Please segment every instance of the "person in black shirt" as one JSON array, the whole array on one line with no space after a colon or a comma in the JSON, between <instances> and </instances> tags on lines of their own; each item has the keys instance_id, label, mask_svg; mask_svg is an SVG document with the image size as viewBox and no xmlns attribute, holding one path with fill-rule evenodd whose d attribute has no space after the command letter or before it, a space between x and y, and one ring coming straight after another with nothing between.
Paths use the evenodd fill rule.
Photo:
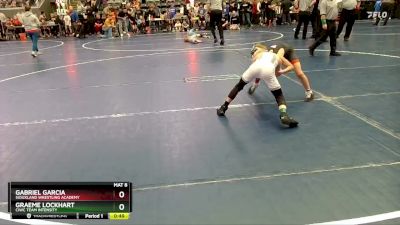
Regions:
<instances>
[{"instance_id":1,"label":"person in black shirt","mask_svg":"<svg viewBox=\"0 0 400 225\"><path fill-rule=\"evenodd\" d=\"M150 26L150 20L156 17L156 12L153 6L151 5L145 15L146 25L146 26Z\"/></svg>"},{"instance_id":2,"label":"person in black shirt","mask_svg":"<svg viewBox=\"0 0 400 225\"><path fill-rule=\"evenodd\" d=\"M270 28L272 27L272 23L274 18L274 10L272 8L272 0L267 0L267 1L265 5L266 16L267 18L266 25Z\"/></svg>"},{"instance_id":3,"label":"person in black shirt","mask_svg":"<svg viewBox=\"0 0 400 225\"><path fill-rule=\"evenodd\" d=\"M118 21L117 26L118 24L118 30L121 38L123 38L123 35L126 34L130 37L130 34L128 32L128 16L127 9L120 9L117 16L118 17Z\"/></svg>"},{"instance_id":4,"label":"person in black shirt","mask_svg":"<svg viewBox=\"0 0 400 225\"><path fill-rule=\"evenodd\" d=\"M229 10L230 9L229 11L232 12L234 11L238 12L238 8L236 4L233 2L230 4Z\"/></svg>"},{"instance_id":5,"label":"person in black shirt","mask_svg":"<svg viewBox=\"0 0 400 225\"><path fill-rule=\"evenodd\" d=\"M318 8L319 0L312 0L315 1L313 8L310 15L310 20L312 27L312 34L311 38L317 38L318 35L319 37L319 30L322 29L320 21L320 16Z\"/></svg>"},{"instance_id":6,"label":"person in black shirt","mask_svg":"<svg viewBox=\"0 0 400 225\"><path fill-rule=\"evenodd\" d=\"M237 14L237 11L232 11L231 16L230 29L233 30L240 30L239 24L240 24L238 12Z\"/></svg>"},{"instance_id":7,"label":"person in black shirt","mask_svg":"<svg viewBox=\"0 0 400 225\"><path fill-rule=\"evenodd\" d=\"M266 8L267 4L267 0L263 0L265 1L262 1L260 5L261 13L261 23L267 23L267 13Z\"/></svg>"},{"instance_id":8,"label":"person in black shirt","mask_svg":"<svg viewBox=\"0 0 400 225\"><path fill-rule=\"evenodd\" d=\"M88 9L86 13L87 17L87 32L90 34L95 34L94 26L95 22L95 16L92 8L90 7L88 7Z\"/></svg>"},{"instance_id":9,"label":"person in black shirt","mask_svg":"<svg viewBox=\"0 0 400 225\"><path fill-rule=\"evenodd\" d=\"M290 7L292 6L292 2L289 0L283 0L281 4L282 12L282 23L285 24L291 24L290 11Z\"/></svg>"},{"instance_id":10,"label":"person in black shirt","mask_svg":"<svg viewBox=\"0 0 400 225\"><path fill-rule=\"evenodd\" d=\"M246 0L242 3L240 11L242 15L242 24L245 25L247 24L250 28L252 26L250 17L251 15L251 4Z\"/></svg>"}]
</instances>

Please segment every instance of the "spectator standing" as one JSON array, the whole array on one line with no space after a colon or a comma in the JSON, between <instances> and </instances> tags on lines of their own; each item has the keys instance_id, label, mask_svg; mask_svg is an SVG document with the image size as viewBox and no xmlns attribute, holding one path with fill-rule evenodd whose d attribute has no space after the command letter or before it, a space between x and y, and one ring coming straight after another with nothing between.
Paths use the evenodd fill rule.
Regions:
<instances>
[{"instance_id":1,"label":"spectator standing","mask_svg":"<svg viewBox=\"0 0 400 225\"><path fill-rule=\"evenodd\" d=\"M25 5L25 12L22 18L22 22L25 28L25 30L27 34L30 38L32 42L32 51L31 55L34 57L38 56L39 53L38 44L40 29L40 22L38 18L31 12L31 8L28 4L26 7Z\"/></svg>"},{"instance_id":2,"label":"spectator standing","mask_svg":"<svg viewBox=\"0 0 400 225\"><path fill-rule=\"evenodd\" d=\"M123 35L126 34L127 34L129 38L130 36L128 32L128 14L126 9L120 9L118 13L118 20L117 24L120 37L123 38Z\"/></svg>"},{"instance_id":3,"label":"spectator standing","mask_svg":"<svg viewBox=\"0 0 400 225\"><path fill-rule=\"evenodd\" d=\"M70 18L71 16L72 30L72 35L74 36L76 32L77 34L78 26L79 16L77 11L72 8L74 7L70 6L69 8Z\"/></svg>"},{"instance_id":4,"label":"spectator standing","mask_svg":"<svg viewBox=\"0 0 400 225\"><path fill-rule=\"evenodd\" d=\"M384 27L387 23L390 16L391 17L392 16L392 12L394 8L395 2L395 0L382 0L381 6L380 17L378 14L377 19L375 25L378 25L381 17L384 15L387 17L383 18L384 22L383 23Z\"/></svg>"},{"instance_id":5,"label":"spectator standing","mask_svg":"<svg viewBox=\"0 0 400 225\"><path fill-rule=\"evenodd\" d=\"M291 24L290 9L292 6L292 2L289 0L283 0L281 4L282 16L282 24Z\"/></svg>"},{"instance_id":6,"label":"spectator standing","mask_svg":"<svg viewBox=\"0 0 400 225\"><path fill-rule=\"evenodd\" d=\"M325 39L329 36L330 42L330 56L340 56L340 55L336 50L336 20L338 16L338 0L321 0L319 4L319 8L321 16L322 30L323 28L321 36L309 47L309 49L310 55L314 56L314 52L317 47L321 44L322 44Z\"/></svg>"},{"instance_id":7,"label":"spectator standing","mask_svg":"<svg viewBox=\"0 0 400 225\"><path fill-rule=\"evenodd\" d=\"M250 27L252 26L250 18L251 6L248 2L247 0L244 0L240 6L240 11L242 18L242 24L245 25L247 24L249 28Z\"/></svg>"},{"instance_id":8,"label":"spectator standing","mask_svg":"<svg viewBox=\"0 0 400 225\"><path fill-rule=\"evenodd\" d=\"M212 34L214 38L214 43L217 43L218 41L215 32L215 26L217 26L219 33L220 41L220 45L224 45L224 36L222 24L222 10L223 5L222 0L208 0L208 7L210 15L210 29Z\"/></svg>"},{"instance_id":9,"label":"spectator standing","mask_svg":"<svg viewBox=\"0 0 400 225\"><path fill-rule=\"evenodd\" d=\"M297 25L294 36L295 39L298 39L299 32L302 24L303 24L303 28L302 39L306 39L307 32L308 28L308 23L309 23L312 5L312 4L311 0L296 0L296 5L299 9L299 17Z\"/></svg>"},{"instance_id":10,"label":"spectator standing","mask_svg":"<svg viewBox=\"0 0 400 225\"><path fill-rule=\"evenodd\" d=\"M356 9L359 9L360 5L360 0L342 0L341 6L342 10L340 14L340 18L338 27L337 32L337 37L338 39L343 29L345 24L347 23L344 37L344 41L348 41L349 38L352 30L352 28L355 22L356 16Z\"/></svg>"},{"instance_id":11,"label":"spectator standing","mask_svg":"<svg viewBox=\"0 0 400 225\"><path fill-rule=\"evenodd\" d=\"M319 6L319 0L313 0L313 8L310 17L310 19L312 27L312 38L313 38L317 39L320 35L321 30L322 30L320 18L320 13L318 8Z\"/></svg>"},{"instance_id":12,"label":"spectator standing","mask_svg":"<svg viewBox=\"0 0 400 225\"><path fill-rule=\"evenodd\" d=\"M71 18L68 12L64 17L63 20L64 20L65 28L65 32L66 36L68 36L72 34L73 33L72 31Z\"/></svg>"}]
</instances>

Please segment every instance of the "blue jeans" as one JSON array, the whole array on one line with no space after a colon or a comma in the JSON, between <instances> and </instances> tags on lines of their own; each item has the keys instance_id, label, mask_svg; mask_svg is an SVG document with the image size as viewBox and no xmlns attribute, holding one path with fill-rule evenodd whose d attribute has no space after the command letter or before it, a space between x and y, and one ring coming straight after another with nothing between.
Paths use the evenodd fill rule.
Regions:
<instances>
[{"instance_id":1,"label":"blue jeans","mask_svg":"<svg viewBox=\"0 0 400 225\"><path fill-rule=\"evenodd\" d=\"M106 37L107 38L111 38L112 36L112 27L108 27L110 28L103 28L104 34Z\"/></svg>"},{"instance_id":2,"label":"blue jeans","mask_svg":"<svg viewBox=\"0 0 400 225\"><path fill-rule=\"evenodd\" d=\"M251 26L251 22L250 18L251 14L249 12L246 12L242 13L242 21L243 25L244 25L248 24L246 25Z\"/></svg>"},{"instance_id":3,"label":"blue jeans","mask_svg":"<svg viewBox=\"0 0 400 225\"><path fill-rule=\"evenodd\" d=\"M32 51L36 51L36 52L40 51L38 49L39 31L36 32L27 32L28 35L32 41Z\"/></svg>"}]
</instances>

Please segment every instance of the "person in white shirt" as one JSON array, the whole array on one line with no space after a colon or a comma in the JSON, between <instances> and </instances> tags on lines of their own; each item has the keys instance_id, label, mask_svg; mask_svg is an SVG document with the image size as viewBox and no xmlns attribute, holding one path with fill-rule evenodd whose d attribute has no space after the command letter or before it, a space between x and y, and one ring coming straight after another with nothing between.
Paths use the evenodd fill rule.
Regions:
<instances>
[{"instance_id":1,"label":"person in white shirt","mask_svg":"<svg viewBox=\"0 0 400 225\"><path fill-rule=\"evenodd\" d=\"M210 29L212 34L214 38L214 43L218 43L218 40L215 33L215 26L217 26L219 33L220 41L220 45L224 45L224 36L222 24L222 16L223 11L222 10L223 5L222 0L208 0L207 9L210 13Z\"/></svg>"},{"instance_id":2,"label":"person in white shirt","mask_svg":"<svg viewBox=\"0 0 400 225\"><path fill-rule=\"evenodd\" d=\"M64 19L65 29L66 35L71 35L72 33L72 29L71 18L69 14L67 13L68 14L64 15L63 21Z\"/></svg>"},{"instance_id":3,"label":"person in white shirt","mask_svg":"<svg viewBox=\"0 0 400 225\"><path fill-rule=\"evenodd\" d=\"M225 101L217 111L217 116L225 116L225 112L226 112L230 103L234 100L237 95L244 87L247 84L253 80L259 78L263 80L266 84L268 88L274 96L277 103L280 114L280 118L281 124L290 127L290 128L297 127L298 122L289 116L287 112L287 105L282 91L281 86L275 74L284 74L288 72L294 68L292 64L286 59L272 52L268 51L266 46L261 44L257 44L252 47L251 54L253 63L249 67L243 74L238 83L233 87ZM287 67L284 69L280 69L280 65Z\"/></svg>"},{"instance_id":4,"label":"person in white shirt","mask_svg":"<svg viewBox=\"0 0 400 225\"><path fill-rule=\"evenodd\" d=\"M352 30L352 28L355 22L356 16L356 9L360 7L360 0L342 0L341 5L342 11L341 9L339 24L337 30L337 38L339 37L344 27L345 23L347 23L344 37L344 41L348 41L349 38Z\"/></svg>"},{"instance_id":5,"label":"person in white shirt","mask_svg":"<svg viewBox=\"0 0 400 225\"><path fill-rule=\"evenodd\" d=\"M30 38L32 41L32 51L31 55L34 57L38 56L39 53L38 44L40 29L40 22L38 18L31 12L31 8L28 4L26 7L25 5L25 12L22 17L22 23L27 34Z\"/></svg>"}]
</instances>

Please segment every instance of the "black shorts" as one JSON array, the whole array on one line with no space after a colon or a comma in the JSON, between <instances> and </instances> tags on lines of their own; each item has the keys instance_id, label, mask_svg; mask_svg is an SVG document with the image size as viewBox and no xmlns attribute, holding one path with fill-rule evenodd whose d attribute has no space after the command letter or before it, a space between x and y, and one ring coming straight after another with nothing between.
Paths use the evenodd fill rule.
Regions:
<instances>
[{"instance_id":1,"label":"black shorts","mask_svg":"<svg viewBox=\"0 0 400 225\"><path fill-rule=\"evenodd\" d=\"M293 64L297 62L299 62L299 57L295 54L295 50L291 47L284 48L285 50L285 52L284 57Z\"/></svg>"}]
</instances>

